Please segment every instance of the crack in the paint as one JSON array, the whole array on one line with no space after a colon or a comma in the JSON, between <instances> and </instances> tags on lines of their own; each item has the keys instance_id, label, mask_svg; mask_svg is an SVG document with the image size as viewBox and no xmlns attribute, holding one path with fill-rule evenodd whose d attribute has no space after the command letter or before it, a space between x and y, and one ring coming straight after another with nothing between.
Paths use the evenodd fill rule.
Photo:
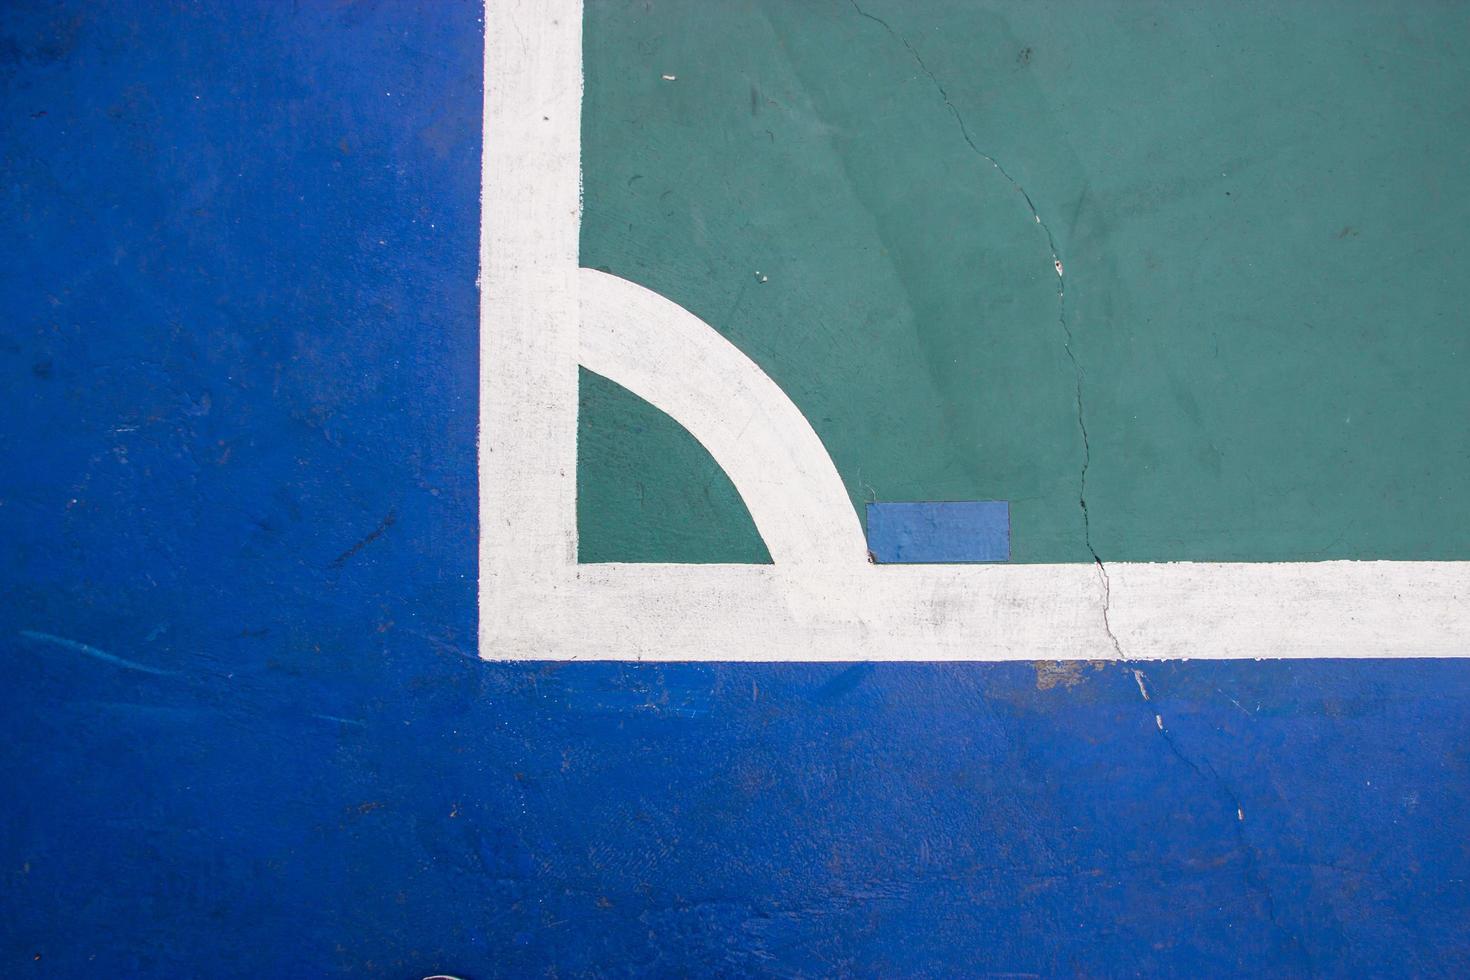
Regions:
<instances>
[{"instance_id":1,"label":"crack in the paint","mask_svg":"<svg viewBox=\"0 0 1470 980\"><path fill-rule=\"evenodd\" d=\"M1316 975L1310 952L1299 936L1287 929L1278 916L1276 898L1269 881L1258 872L1256 848L1250 844L1245 835L1243 807L1239 796L1208 759L1203 759L1203 768L1185 754L1168 728L1163 724L1162 715L1155 712L1156 725L1165 744L1172 754L1202 780L1215 786L1228 802L1236 816L1233 826L1237 847L1243 858L1242 877L1246 887L1260 893L1264 902L1269 921L1286 942L1300 951L1308 975ZM1145 676L1141 670L1132 669L1132 674L1144 702L1151 703Z\"/></svg>"},{"instance_id":2,"label":"crack in the paint","mask_svg":"<svg viewBox=\"0 0 1470 980\"><path fill-rule=\"evenodd\" d=\"M1026 189L990 154L979 148L973 139L961 114L942 84L910 42L883 19L863 9L856 0L848 0L860 16L879 25L905 48L922 73L928 78L957 124L962 138L972 151L991 165L1024 199L1036 223L1043 231L1058 279L1058 324L1063 335L1063 348L1074 373L1076 414L1082 442L1082 459L1079 477L1078 502L1082 515L1084 543L1097 569L1102 589L1101 614L1103 628L1119 660L1129 659L1111 625L1111 583L1108 571L1093 543L1086 494L1087 478L1091 463L1091 453L1083 393L1084 371L1073 350L1074 339L1067 317L1064 266L1052 231Z\"/></svg>"}]
</instances>

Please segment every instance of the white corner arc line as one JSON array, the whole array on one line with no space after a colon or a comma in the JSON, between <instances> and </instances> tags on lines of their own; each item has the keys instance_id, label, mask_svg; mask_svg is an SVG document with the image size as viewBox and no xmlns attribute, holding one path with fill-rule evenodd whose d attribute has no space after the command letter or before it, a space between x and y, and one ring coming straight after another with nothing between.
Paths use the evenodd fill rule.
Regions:
<instances>
[{"instance_id":1,"label":"white corner arc line","mask_svg":"<svg viewBox=\"0 0 1470 980\"><path fill-rule=\"evenodd\" d=\"M673 418L707 449L738 490L771 556L777 565L866 565L866 540L841 478L811 424L775 382L757 364L705 322L672 301L644 287L609 274L585 268L581 272L580 356L582 365L624 387Z\"/></svg>"}]
</instances>

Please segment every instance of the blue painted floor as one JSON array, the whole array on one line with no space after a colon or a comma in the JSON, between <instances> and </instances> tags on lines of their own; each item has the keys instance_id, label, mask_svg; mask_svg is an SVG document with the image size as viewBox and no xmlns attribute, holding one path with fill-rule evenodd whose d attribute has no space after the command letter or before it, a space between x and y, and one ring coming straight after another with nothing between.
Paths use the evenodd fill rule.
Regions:
<instances>
[{"instance_id":1,"label":"blue painted floor","mask_svg":"<svg viewBox=\"0 0 1470 980\"><path fill-rule=\"evenodd\" d=\"M1463 976L1470 972L1470 662L1326 662L1109 665L504 666L474 659L476 349L480 59L477 6L218 4L201 7L74 3L9 6L0 18L1 229L10 245L0 278L0 460L0 935L0 973L9 976L374 976L911 975Z\"/></svg>"}]
</instances>

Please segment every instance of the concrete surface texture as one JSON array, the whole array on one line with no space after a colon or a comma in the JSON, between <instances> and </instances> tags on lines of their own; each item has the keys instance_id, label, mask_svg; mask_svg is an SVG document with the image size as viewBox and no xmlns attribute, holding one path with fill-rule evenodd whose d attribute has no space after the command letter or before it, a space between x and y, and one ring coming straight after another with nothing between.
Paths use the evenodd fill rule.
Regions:
<instances>
[{"instance_id":1,"label":"concrete surface texture","mask_svg":"<svg viewBox=\"0 0 1470 980\"><path fill-rule=\"evenodd\" d=\"M0 309L0 779L0 972L8 976L984 976L1462 976L1470 971L1470 668L1463 659L837 664L486 663L476 656L482 9L475 3L153 5L72 0L0 10ZM781 384L823 439L852 500L1007 499L1015 563L1470 559L1465 357L1467 12L1451 5L651 3L587 5L582 262L652 288L710 322ZM764 562L768 557L735 489L686 431L611 382L583 373L577 487L583 560Z\"/></svg>"}]
</instances>

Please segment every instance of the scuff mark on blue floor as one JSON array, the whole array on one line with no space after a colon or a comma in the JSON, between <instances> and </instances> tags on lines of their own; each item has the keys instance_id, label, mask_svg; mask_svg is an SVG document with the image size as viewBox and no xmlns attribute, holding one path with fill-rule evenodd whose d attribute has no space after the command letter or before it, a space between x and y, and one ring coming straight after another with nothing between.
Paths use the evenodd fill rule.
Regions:
<instances>
[{"instance_id":1,"label":"scuff mark on blue floor","mask_svg":"<svg viewBox=\"0 0 1470 980\"><path fill-rule=\"evenodd\" d=\"M126 669L158 676L176 676L176 672L148 666L107 652L91 645L48 633L32 630L19 630L19 636L34 643L47 644L80 653L106 663Z\"/></svg>"}]
</instances>

